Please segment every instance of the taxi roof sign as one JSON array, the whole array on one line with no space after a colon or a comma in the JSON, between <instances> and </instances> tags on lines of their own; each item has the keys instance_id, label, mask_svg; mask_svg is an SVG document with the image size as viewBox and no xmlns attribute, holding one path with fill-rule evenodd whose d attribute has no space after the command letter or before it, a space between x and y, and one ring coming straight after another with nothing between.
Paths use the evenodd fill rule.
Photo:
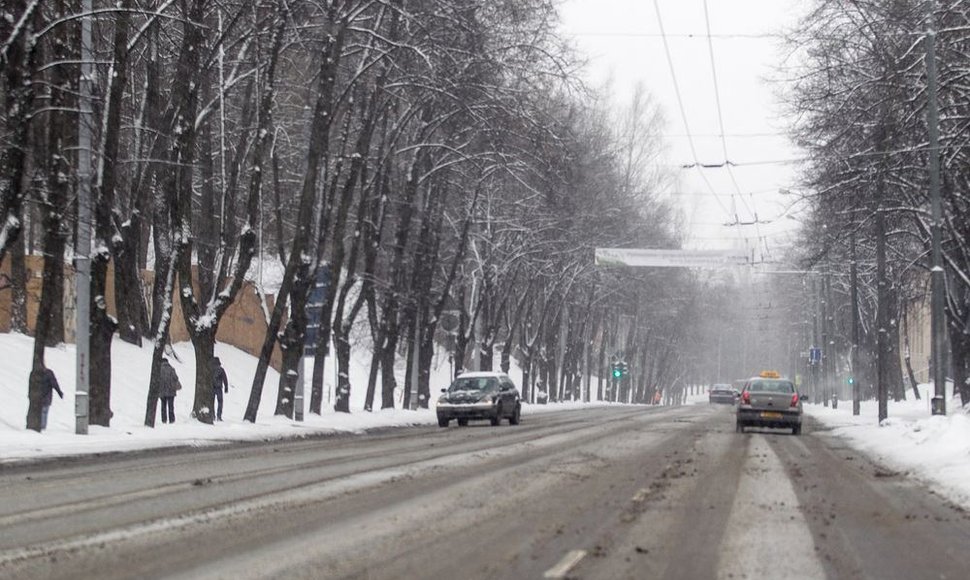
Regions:
<instances>
[{"instance_id":1,"label":"taxi roof sign","mask_svg":"<svg viewBox=\"0 0 970 580\"><path fill-rule=\"evenodd\" d=\"M764 370L759 373L759 377L764 378L770 378L775 379L780 378L780 374L776 371L772 370Z\"/></svg>"}]
</instances>

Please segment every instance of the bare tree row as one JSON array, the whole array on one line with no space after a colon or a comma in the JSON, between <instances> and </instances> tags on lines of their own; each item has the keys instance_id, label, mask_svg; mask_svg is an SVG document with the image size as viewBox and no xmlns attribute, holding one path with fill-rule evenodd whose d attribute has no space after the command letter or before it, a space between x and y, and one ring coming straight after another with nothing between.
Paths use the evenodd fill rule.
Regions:
<instances>
[{"instance_id":1,"label":"bare tree row","mask_svg":"<svg viewBox=\"0 0 970 580\"><path fill-rule=\"evenodd\" d=\"M946 315L952 376L965 404L970 401L970 386L967 382L970 359L970 184L967 180L970 94L963 79L970 68L967 49L970 45L970 8L964 3L941 3L930 13L933 3L915 0L874 2L851 0L817 0L792 37L789 67L792 82L789 103L798 120L792 131L810 157L803 170L804 198L811 209L801 259L830 274L832 312L839 312L837 334L846 346L855 344L857 373L870 385L886 384L895 397L902 396L903 368L914 384L908 344L900 344L899 325L910 323L906 315L913 303L928 303L930 256L929 168L931 156L937 156L942 164L944 221L942 229L946 292ZM940 150L928 148L926 53L927 38L935 42L939 73ZM858 328L853 339L853 318Z\"/></svg>"},{"instance_id":2,"label":"bare tree row","mask_svg":"<svg viewBox=\"0 0 970 580\"><path fill-rule=\"evenodd\" d=\"M93 188L96 202L92 281L91 423L107 425L110 419L110 346L113 338L154 347L145 424L154 425L161 359L166 348L175 299L180 303L196 359L193 416L212 423L212 364L216 332L227 310L261 261L278 260L284 267L274 303L265 302L267 330L245 417L255 422L273 349L283 351L275 414L293 416L296 372L311 327L318 327L310 386L310 411L322 412L325 364L337 365L336 410L349 411L351 353L358 348L372 354L365 406L393 407L400 374L416 378L418 406L429 405L432 356L439 344L452 349L457 368L491 368L497 351L505 369L515 355L524 369L523 390L556 399L580 397L579 377L602 376L608 348L643 360L624 398L639 399L671 372L669 346L676 337L686 276L661 285L653 275L596 271L591 264L595 246L676 245L669 208L655 196L664 177L654 164L656 111L641 92L623 116L611 115L574 76L578 64L556 32L556 8L549 0L259 0L95 0L93 12L83 14L77 1L10 1L0 24L4 111L0 190L0 261L10 259L17 331L26 331L24 256L41 251L45 258L27 427L38 429L43 346L64 341L62 289L76 218L78 123L85 123L94 135ZM78 113L79 22L93 19L96 103L92 116ZM113 268L118 319L107 315L108 267ZM308 309L314 287L325 279L322 302ZM141 269L155 272L150 293L142 292Z\"/></svg>"}]
</instances>

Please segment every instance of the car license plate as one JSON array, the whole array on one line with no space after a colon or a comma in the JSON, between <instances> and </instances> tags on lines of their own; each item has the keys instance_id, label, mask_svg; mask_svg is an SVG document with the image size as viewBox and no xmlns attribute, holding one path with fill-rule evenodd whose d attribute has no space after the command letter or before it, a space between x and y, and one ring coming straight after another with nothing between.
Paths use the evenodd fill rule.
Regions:
<instances>
[{"instance_id":1,"label":"car license plate","mask_svg":"<svg viewBox=\"0 0 970 580\"><path fill-rule=\"evenodd\" d=\"M777 412L763 412L760 414L761 418L768 419L780 419L782 418L782 414Z\"/></svg>"}]
</instances>

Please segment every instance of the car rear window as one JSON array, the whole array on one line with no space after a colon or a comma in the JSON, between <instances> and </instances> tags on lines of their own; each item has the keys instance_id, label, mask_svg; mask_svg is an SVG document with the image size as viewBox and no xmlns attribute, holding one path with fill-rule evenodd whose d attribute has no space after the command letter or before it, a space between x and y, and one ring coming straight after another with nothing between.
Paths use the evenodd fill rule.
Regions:
<instances>
[{"instance_id":1,"label":"car rear window","mask_svg":"<svg viewBox=\"0 0 970 580\"><path fill-rule=\"evenodd\" d=\"M790 381L770 380L756 380L750 382L747 389L748 391L757 392L782 393L793 393L795 390L793 385Z\"/></svg>"}]
</instances>

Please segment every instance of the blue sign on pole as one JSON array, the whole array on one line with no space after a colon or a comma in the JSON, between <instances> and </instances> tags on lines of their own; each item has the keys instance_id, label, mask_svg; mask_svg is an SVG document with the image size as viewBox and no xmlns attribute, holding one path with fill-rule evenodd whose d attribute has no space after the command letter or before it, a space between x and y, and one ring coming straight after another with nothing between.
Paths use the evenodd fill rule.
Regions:
<instances>
[{"instance_id":1,"label":"blue sign on pole","mask_svg":"<svg viewBox=\"0 0 970 580\"><path fill-rule=\"evenodd\" d=\"M317 269L315 282L306 305L305 310L308 320L304 343L304 356L315 356L316 348L323 310L327 299L327 295L331 281L330 269L328 264L322 264Z\"/></svg>"},{"instance_id":2,"label":"blue sign on pole","mask_svg":"<svg viewBox=\"0 0 970 580\"><path fill-rule=\"evenodd\" d=\"M811 364L817 364L821 362L822 356L822 349L817 347L811 347L809 353L809 360Z\"/></svg>"}]
</instances>

